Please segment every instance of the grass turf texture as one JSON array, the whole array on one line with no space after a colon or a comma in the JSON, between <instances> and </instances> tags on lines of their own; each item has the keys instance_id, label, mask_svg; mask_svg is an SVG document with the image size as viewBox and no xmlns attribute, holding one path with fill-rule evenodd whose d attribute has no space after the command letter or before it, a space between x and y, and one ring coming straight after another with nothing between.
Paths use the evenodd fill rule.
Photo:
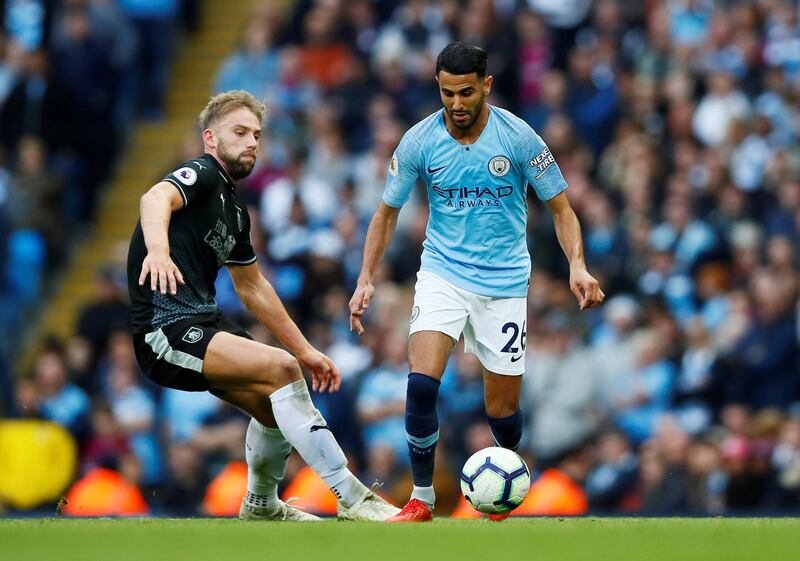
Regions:
<instances>
[{"instance_id":1,"label":"grass turf texture","mask_svg":"<svg viewBox=\"0 0 800 561\"><path fill-rule=\"evenodd\" d=\"M595 559L606 561L692 561L785 560L800 559L800 519L621 519L586 518L580 519L510 519L500 523L438 519L433 524L393 525L374 523L345 523L332 520L316 523L247 523L226 519L88 519L0 520L0 559L11 561L176 561L226 560L327 561L347 560L406 561L412 560L461 561L481 560L570 561Z\"/></svg>"}]
</instances>

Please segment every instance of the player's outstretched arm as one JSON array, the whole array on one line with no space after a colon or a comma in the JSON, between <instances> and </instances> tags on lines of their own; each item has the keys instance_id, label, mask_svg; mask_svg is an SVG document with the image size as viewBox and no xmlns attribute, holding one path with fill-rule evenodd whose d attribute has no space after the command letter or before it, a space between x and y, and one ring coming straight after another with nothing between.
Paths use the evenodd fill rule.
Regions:
<instances>
[{"instance_id":1,"label":"player's outstretched arm","mask_svg":"<svg viewBox=\"0 0 800 561\"><path fill-rule=\"evenodd\" d=\"M392 238L396 226L400 208L389 207L386 203L381 202L370 223L366 237L361 269L356 289L349 303L350 311L350 332L354 329L360 336L365 332L360 319L368 307L375 290L372 283L376 271Z\"/></svg>"},{"instance_id":2,"label":"player's outstretched arm","mask_svg":"<svg viewBox=\"0 0 800 561\"><path fill-rule=\"evenodd\" d=\"M581 310L596 307L604 300L605 296L600 287L598 281L589 274L586 268L584 259L580 224L567 198L566 193L563 191L545 203L553 217L555 228L559 242L569 262L570 270L570 288L578 301Z\"/></svg>"},{"instance_id":3,"label":"player's outstretched arm","mask_svg":"<svg viewBox=\"0 0 800 561\"><path fill-rule=\"evenodd\" d=\"M177 188L168 182L162 181L155 185L140 198L140 221L146 247L148 252L143 262L139 282L141 287L149 276L152 291L160 290L161 294L166 294L168 289L171 294L176 294L178 284L185 284L182 274L170 257L168 234L171 213L183 207L183 200Z\"/></svg>"},{"instance_id":4,"label":"player's outstretched arm","mask_svg":"<svg viewBox=\"0 0 800 561\"><path fill-rule=\"evenodd\" d=\"M341 377L338 369L330 358L313 347L301 332L289 315L271 284L263 276L255 263L245 265L228 266L237 293L250 312L297 358L301 365L308 369L312 377L312 390L321 392L327 390L332 393L341 387Z\"/></svg>"}]
</instances>

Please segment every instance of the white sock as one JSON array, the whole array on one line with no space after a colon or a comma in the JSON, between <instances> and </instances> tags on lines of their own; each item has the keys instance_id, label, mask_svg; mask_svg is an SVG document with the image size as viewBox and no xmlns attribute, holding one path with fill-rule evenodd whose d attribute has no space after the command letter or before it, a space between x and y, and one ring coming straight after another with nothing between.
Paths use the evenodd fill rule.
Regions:
<instances>
[{"instance_id":1,"label":"white sock","mask_svg":"<svg viewBox=\"0 0 800 561\"><path fill-rule=\"evenodd\" d=\"M310 467L324 480L334 493L346 506L350 506L363 498L369 490L347 469L347 460L324 419L314 406L304 380L300 380L280 388L269 396L276 421L284 436L299 453Z\"/></svg>"},{"instance_id":2,"label":"white sock","mask_svg":"<svg viewBox=\"0 0 800 561\"><path fill-rule=\"evenodd\" d=\"M434 490L432 486L424 487L419 487L414 484L412 493L410 498L415 498L423 502L433 510L435 502L435 494Z\"/></svg>"},{"instance_id":3,"label":"white sock","mask_svg":"<svg viewBox=\"0 0 800 561\"><path fill-rule=\"evenodd\" d=\"M279 500L277 492L278 485L284 476L291 447L279 429L266 427L253 418L248 426L245 443L246 447L245 451L248 468L247 493L245 500L248 505L255 508L273 512L278 508Z\"/></svg>"}]
</instances>

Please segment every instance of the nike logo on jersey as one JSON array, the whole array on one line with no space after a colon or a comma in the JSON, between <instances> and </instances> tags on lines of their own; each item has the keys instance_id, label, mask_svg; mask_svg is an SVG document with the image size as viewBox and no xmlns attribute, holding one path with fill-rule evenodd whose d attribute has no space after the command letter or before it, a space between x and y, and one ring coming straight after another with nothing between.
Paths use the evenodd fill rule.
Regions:
<instances>
[{"instance_id":1,"label":"nike logo on jersey","mask_svg":"<svg viewBox=\"0 0 800 561\"><path fill-rule=\"evenodd\" d=\"M330 432L330 428L326 425L325 426L319 425L312 425L310 428L310 432L314 432L320 430L329 430Z\"/></svg>"},{"instance_id":2,"label":"nike logo on jersey","mask_svg":"<svg viewBox=\"0 0 800 561\"><path fill-rule=\"evenodd\" d=\"M431 168L429 165L427 168L427 172L430 176L437 172L449 166L446 165L435 168Z\"/></svg>"},{"instance_id":3,"label":"nike logo on jersey","mask_svg":"<svg viewBox=\"0 0 800 561\"><path fill-rule=\"evenodd\" d=\"M521 354L517 356L512 356L511 358L511 362L515 362L521 359L523 355Z\"/></svg>"}]
</instances>

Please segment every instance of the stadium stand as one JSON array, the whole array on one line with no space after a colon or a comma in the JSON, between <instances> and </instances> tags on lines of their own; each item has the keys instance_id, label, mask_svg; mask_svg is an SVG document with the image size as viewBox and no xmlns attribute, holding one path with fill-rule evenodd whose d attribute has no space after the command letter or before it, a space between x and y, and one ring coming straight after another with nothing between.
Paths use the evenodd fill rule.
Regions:
<instances>
[{"instance_id":1,"label":"stadium stand","mask_svg":"<svg viewBox=\"0 0 800 561\"><path fill-rule=\"evenodd\" d=\"M153 516L233 512L236 501L213 506L211 481L243 458L244 416L208 396L161 391L139 374L124 323L124 249L137 217L139 196L171 165L201 151L193 121L210 93L243 88L267 102L269 116L258 167L239 187L257 227L252 240L260 265L309 339L333 358L345 378L341 392L313 397L363 480L381 479L385 493L403 504L410 489L402 421L403 347L427 216L425 190L420 188L400 215L397 236L384 265L362 339L348 331L348 301L357 277L366 225L382 193L388 159L406 128L441 107L433 74L436 54L452 39L474 42L487 50L495 85L490 102L523 116L546 140L570 186L567 194L583 225L586 261L610 298L599 309L579 314L566 281L568 271L541 203L530 199L528 240L534 271L529 298L527 367L522 408L527 421L521 452L537 476L530 514L779 514L800 512L800 269L800 60L796 46L800 20L796 1L590 0L561 4L536 0L342 0L166 2L154 25L197 30L160 34L142 23L136 1L71 0L27 3L47 7L35 25L6 8L0 52L0 314L6 335L0 345L0 406L7 417L50 419L69 429L80 450L78 478L109 469L140 490ZM457 473L470 453L492 443L483 412L481 377L474 359L456 350L442 384L437 515L458 508ZM276 343L242 308L223 269L217 284L219 305L262 342ZM145 55L154 79L147 94L121 79ZM293 456L283 488L315 489ZM153 33L165 40L146 56L135 41ZM103 77L76 101L75 88L100 69ZM37 345L16 362L24 327ZM99 21L114 22L118 33L93 34ZM187 4L200 15L181 25ZM52 497L39 503L42 514L55 508ZM55 215L64 227L52 232Z\"/></svg>"}]
</instances>

